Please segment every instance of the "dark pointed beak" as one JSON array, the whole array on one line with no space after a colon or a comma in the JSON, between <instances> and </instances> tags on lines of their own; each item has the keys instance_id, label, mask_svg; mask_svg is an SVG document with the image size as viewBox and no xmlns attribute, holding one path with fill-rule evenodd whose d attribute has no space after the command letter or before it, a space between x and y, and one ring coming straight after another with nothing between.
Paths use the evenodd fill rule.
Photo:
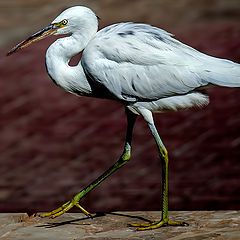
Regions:
<instances>
[{"instance_id":1,"label":"dark pointed beak","mask_svg":"<svg viewBox=\"0 0 240 240\"><path fill-rule=\"evenodd\" d=\"M19 50L24 48L30 45L31 43L36 42L49 36L54 34L57 30L58 28L59 27L54 24L51 24L49 25L43 29L34 34L25 40L21 42L18 44L7 53L7 57L8 56L18 51Z\"/></svg>"}]
</instances>

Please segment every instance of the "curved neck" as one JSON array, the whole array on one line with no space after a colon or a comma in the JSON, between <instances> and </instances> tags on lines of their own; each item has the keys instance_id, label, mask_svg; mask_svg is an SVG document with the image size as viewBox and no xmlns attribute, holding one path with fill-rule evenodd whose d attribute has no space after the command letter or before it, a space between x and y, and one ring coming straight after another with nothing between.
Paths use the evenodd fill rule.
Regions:
<instances>
[{"instance_id":1,"label":"curved neck","mask_svg":"<svg viewBox=\"0 0 240 240\"><path fill-rule=\"evenodd\" d=\"M79 95L88 95L92 93L91 88L88 82L80 61L77 66L69 66L69 63L72 57L84 50L90 40L93 38L97 31L97 27L95 28L87 29L84 31L79 31L75 33L68 37L61 38L55 41L48 49L46 55L46 65L48 73L55 83L67 91Z\"/></svg>"}]
</instances>

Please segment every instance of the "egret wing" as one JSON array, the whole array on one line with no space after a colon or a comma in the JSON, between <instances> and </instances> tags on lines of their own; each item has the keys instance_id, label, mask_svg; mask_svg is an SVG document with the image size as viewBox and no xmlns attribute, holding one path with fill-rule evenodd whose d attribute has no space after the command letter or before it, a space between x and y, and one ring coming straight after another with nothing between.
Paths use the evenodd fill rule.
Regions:
<instances>
[{"instance_id":1,"label":"egret wing","mask_svg":"<svg viewBox=\"0 0 240 240\"><path fill-rule=\"evenodd\" d=\"M158 28L144 24L122 23L110 26L99 31L95 38L92 40L84 51L82 61L83 66L87 74L98 83L105 86L110 92L120 99L132 101L141 100L152 100L170 96L184 94L197 88L208 84L205 74L204 65L208 56L203 54L192 48L187 46L173 38L172 35Z\"/></svg>"}]
</instances>

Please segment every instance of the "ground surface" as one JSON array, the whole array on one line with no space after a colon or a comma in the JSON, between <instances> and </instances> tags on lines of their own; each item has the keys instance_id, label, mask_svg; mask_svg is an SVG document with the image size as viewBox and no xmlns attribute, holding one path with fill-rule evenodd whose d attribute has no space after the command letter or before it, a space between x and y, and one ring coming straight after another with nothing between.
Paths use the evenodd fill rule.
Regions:
<instances>
[{"instance_id":1,"label":"ground surface","mask_svg":"<svg viewBox=\"0 0 240 240\"><path fill-rule=\"evenodd\" d=\"M105 100L78 98L62 91L53 84L45 71L44 60L45 51L53 39L45 40L7 58L4 55L10 47L47 24L64 8L71 5L83 4L92 7L101 18L101 27L119 21L138 21L150 23L175 33L177 38L198 49L212 55L231 59L240 62L240 30L239 1L197 1L193 0L179 1L162 0L150 1L119 1L115 0L95 1L69 1L67 5L65 0L52 1L26 0L1 0L0 5L1 49L0 66L0 212L31 212L51 210L69 199L82 188L92 181L115 161L121 153L125 134L124 108L119 104ZM157 128L170 153L170 172L169 177L170 209L240 209L239 163L240 153L240 89L213 88L208 91L211 101L209 106L201 110L192 109L175 113L160 114L155 116ZM139 118L135 127L131 162L82 200L82 204L90 211L134 210L160 210L161 168L154 142L145 123Z\"/></svg>"},{"instance_id":2,"label":"ground surface","mask_svg":"<svg viewBox=\"0 0 240 240\"><path fill-rule=\"evenodd\" d=\"M160 212L112 212L104 214L99 214L92 219L88 219L79 213L66 214L54 220L42 219L38 217L28 219L27 214L0 214L0 239L13 240L18 240L22 239L27 240L43 240L47 239L70 240L78 240L82 239L89 240L99 239L97 240L118 239L151 240L155 239L160 240L164 239L173 240L199 240L207 239L216 240L238 240L240 233L240 213L236 211L216 211L206 212L208 211L182 212L170 212L172 218L180 221L187 220L190 226L185 227L165 227L151 231L140 231L136 232L133 228L127 227L128 223L142 223L145 221L159 218Z\"/></svg>"}]
</instances>

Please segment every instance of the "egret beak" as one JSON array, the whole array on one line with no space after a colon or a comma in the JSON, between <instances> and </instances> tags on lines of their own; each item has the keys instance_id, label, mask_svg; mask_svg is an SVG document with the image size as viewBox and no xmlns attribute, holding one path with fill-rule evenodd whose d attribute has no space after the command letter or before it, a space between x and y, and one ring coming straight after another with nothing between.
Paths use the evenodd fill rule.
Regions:
<instances>
[{"instance_id":1,"label":"egret beak","mask_svg":"<svg viewBox=\"0 0 240 240\"><path fill-rule=\"evenodd\" d=\"M7 53L7 57L8 56L16 52L21 49L25 48L26 47L32 43L38 41L47 37L54 34L57 30L59 27L59 26L55 24L51 24L49 25L43 29L34 34L25 40L21 42L18 44Z\"/></svg>"}]
</instances>

